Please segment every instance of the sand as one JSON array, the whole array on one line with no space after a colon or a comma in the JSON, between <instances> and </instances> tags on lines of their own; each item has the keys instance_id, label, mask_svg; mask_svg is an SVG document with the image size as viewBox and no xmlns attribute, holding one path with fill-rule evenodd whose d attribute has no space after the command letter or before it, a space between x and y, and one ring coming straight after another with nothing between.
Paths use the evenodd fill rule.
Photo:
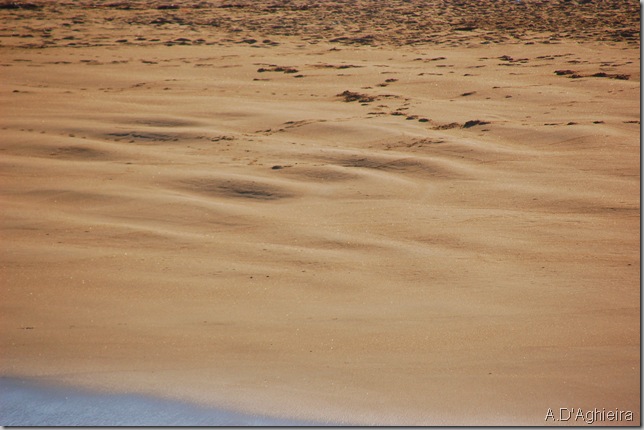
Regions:
<instances>
[{"instance_id":1,"label":"sand","mask_svg":"<svg viewBox=\"0 0 644 430\"><path fill-rule=\"evenodd\" d=\"M7 2L0 4L1 196L2 212L0 374L114 392L146 394L286 418L378 425L543 425L549 409L633 411L632 420L604 424L640 424L640 134L639 4L634 2L538 1L466 1L318 2L308 1L113 2Z\"/></svg>"}]
</instances>

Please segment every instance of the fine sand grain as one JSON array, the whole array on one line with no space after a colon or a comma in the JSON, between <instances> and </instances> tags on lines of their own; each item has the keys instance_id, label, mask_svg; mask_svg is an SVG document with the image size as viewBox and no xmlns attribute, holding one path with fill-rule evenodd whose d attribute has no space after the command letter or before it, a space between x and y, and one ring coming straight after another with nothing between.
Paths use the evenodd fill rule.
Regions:
<instances>
[{"instance_id":1,"label":"fine sand grain","mask_svg":"<svg viewBox=\"0 0 644 430\"><path fill-rule=\"evenodd\" d=\"M542 425L549 408L633 411L633 421L605 423L639 425L640 387L640 132L639 4L631 1L327 1L217 1L164 3L149 1L0 2L1 203L2 211L0 373L110 391L157 395L258 414L354 424L491 424Z\"/></svg>"}]
</instances>

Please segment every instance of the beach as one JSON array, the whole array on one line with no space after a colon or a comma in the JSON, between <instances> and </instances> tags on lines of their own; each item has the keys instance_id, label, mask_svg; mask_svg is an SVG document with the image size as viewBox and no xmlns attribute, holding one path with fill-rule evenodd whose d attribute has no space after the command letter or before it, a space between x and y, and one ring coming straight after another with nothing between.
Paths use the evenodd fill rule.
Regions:
<instances>
[{"instance_id":1,"label":"beach","mask_svg":"<svg viewBox=\"0 0 644 430\"><path fill-rule=\"evenodd\" d=\"M604 421L605 425L640 425L640 80L639 3L571 1L389 1L246 1L160 2L151 1L0 2L1 204L2 208L0 376L108 393L129 393L285 420L362 425L529 425L585 423L547 419L549 409L632 411L632 420Z\"/></svg>"}]
</instances>

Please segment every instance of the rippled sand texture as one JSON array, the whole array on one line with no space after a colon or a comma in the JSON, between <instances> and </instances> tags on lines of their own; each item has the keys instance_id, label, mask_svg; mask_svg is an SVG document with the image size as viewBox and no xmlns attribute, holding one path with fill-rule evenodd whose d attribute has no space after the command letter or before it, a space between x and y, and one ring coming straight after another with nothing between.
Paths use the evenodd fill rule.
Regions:
<instances>
[{"instance_id":1,"label":"rippled sand texture","mask_svg":"<svg viewBox=\"0 0 644 430\"><path fill-rule=\"evenodd\" d=\"M318 2L308 1L115 2L0 3L1 200L2 210L0 373L5 376L34 377L100 389L159 395L261 414L359 424L543 424L548 408L631 409L639 425L640 378L639 203L639 3L629 2L548 1L387 1Z\"/></svg>"}]
</instances>

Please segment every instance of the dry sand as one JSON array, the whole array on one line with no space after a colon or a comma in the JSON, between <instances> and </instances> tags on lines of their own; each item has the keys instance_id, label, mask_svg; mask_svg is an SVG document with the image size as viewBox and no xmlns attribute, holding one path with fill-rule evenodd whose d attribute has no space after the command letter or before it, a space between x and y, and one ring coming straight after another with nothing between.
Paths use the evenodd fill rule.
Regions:
<instances>
[{"instance_id":1,"label":"dry sand","mask_svg":"<svg viewBox=\"0 0 644 430\"><path fill-rule=\"evenodd\" d=\"M1 195L2 213L0 373L114 391L146 393L279 416L362 424L543 424L549 407L633 411L633 425L640 422L640 315L639 4L634 2L538 1L365 1L248 1L158 3L153 1L12 3L0 4Z\"/></svg>"}]
</instances>

